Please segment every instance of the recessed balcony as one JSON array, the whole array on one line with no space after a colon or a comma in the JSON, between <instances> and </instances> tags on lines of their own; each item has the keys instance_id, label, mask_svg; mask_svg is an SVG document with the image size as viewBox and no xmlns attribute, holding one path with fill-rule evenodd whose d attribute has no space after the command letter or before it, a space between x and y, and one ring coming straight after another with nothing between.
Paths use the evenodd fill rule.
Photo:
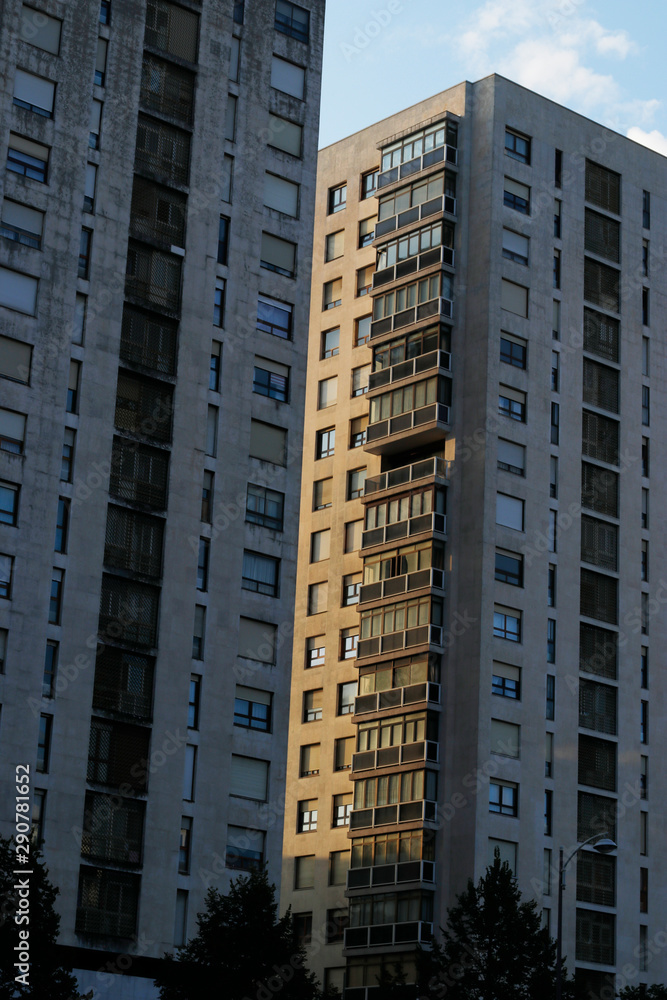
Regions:
<instances>
[{"instance_id":1,"label":"recessed balcony","mask_svg":"<svg viewBox=\"0 0 667 1000\"><path fill-rule=\"evenodd\" d=\"M393 490L403 489L408 485L430 479L438 480L445 482L450 478L452 463L441 458L433 457L424 460L381 473L380 475L369 478L365 481L364 500L377 500L376 494Z\"/></svg>"},{"instance_id":2,"label":"recessed balcony","mask_svg":"<svg viewBox=\"0 0 667 1000\"><path fill-rule=\"evenodd\" d=\"M352 773L409 763L420 762L439 763L439 742L422 740L414 743L404 744L354 753L352 757Z\"/></svg>"},{"instance_id":3,"label":"recessed balcony","mask_svg":"<svg viewBox=\"0 0 667 1000\"><path fill-rule=\"evenodd\" d=\"M431 861L424 861L418 860L377 866L347 869L347 889L365 889L382 886L399 885L408 882L418 882L435 883L435 863Z\"/></svg>"},{"instance_id":4,"label":"recessed balcony","mask_svg":"<svg viewBox=\"0 0 667 1000\"><path fill-rule=\"evenodd\" d=\"M373 290L425 269L439 264L454 267L455 252L451 247L441 246L426 251L390 266L377 271L373 274Z\"/></svg>"},{"instance_id":5,"label":"recessed balcony","mask_svg":"<svg viewBox=\"0 0 667 1000\"><path fill-rule=\"evenodd\" d=\"M418 684L393 688L368 694L360 695L355 698L354 714L358 715L398 709L407 706L411 707L425 701L429 708L439 706L441 701L441 685L433 682L424 682Z\"/></svg>"},{"instance_id":6,"label":"recessed balcony","mask_svg":"<svg viewBox=\"0 0 667 1000\"><path fill-rule=\"evenodd\" d=\"M373 454L389 454L406 449L408 442L411 448L416 448L430 444L443 439L449 429L450 423L450 405L436 402L369 425L367 429L367 440L364 449Z\"/></svg>"}]
</instances>

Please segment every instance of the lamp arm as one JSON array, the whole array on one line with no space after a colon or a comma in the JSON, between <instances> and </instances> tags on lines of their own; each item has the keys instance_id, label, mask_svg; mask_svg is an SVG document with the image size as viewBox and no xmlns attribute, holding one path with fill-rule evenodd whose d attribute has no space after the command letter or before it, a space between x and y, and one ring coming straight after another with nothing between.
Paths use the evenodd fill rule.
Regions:
<instances>
[{"instance_id":1,"label":"lamp arm","mask_svg":"<svg viewBox=\"0 0 667 1000\"><path fill-rule=\"evenodd\" d=\"M606 831L602 833L598 833L590 837L581 844L578 845L563 864L561 870L562 874L569 863L579 851L593 841L609 835Z\"/></svg>"}]
</instances>

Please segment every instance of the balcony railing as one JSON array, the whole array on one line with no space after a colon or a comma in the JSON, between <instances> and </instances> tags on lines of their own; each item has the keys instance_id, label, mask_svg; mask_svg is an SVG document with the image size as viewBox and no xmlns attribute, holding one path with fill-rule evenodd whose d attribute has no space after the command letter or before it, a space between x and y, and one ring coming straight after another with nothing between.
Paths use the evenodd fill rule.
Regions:
<instances>
[{"instance_id":1,"label":"balcony railing","mask_svg":"<svg viewBox=\"0 0 667 1000\"><path fill-rule=\"evenodd\" d=\"M411 377L433 371L444 371L451 372L451 354L445 351L437 350L416 357L407 361L401 362L390 367L373 372L369 375L369 392L374 390Z\"/></svg>"},{"instance_id":2,"label":"balcony railing","mask_svg":"<svg viewBox=\"0 0 667 1000\"><path fill-rule=\"evenodd\" d=\"M425 478L438 478L444 480L449 479L452 463L439 458L431 458L392 470L366 480L365 484L364 499L382 491L402 487Z\"/></svg>"},{"instance_id":3,"label":"balcony railing","mask_svg":"<svg viewBox=\"0 0 667 1000\"><path fill-rule=\"evenodd\" d=\"M347 876L347 889L362 889L381 886L396 885L408 882L435 882L435 863L430 861L422 861L418 860L378 866L348 869Z\"/></svg>"},{"instance_id":4,"label":"balcony railing","mask_svg":"<svg viewBox=\"0 0 667 1000\"><path fill-rule=\"evenodd\" d=\"M367 429L367 446L376 441L395 434L420 428L424 425L435 422L446 425L450 424L450 406L440 403L433 403L415 410L411 410L388 419L369 425Z\"/></svg>"},{"instance_id":5,"label":"balcony railing","mask_svg":"<svg viewBox=\"0 0 667 1000\"><path fill-rule=\"evenodd\" d=\"M443 264L454 267L455 251L450 247L440 246L409 258L391 266L375 272L373 276L373 289L377 288L436 264Z\"/></svg>"},{"instance_id":6,"label":"balcony railing","mask_svg":"<svg viewBox=\"0 0 667 1000\"><path fill-rule=\"evenodd\" d=\"M375 338L401 329L436 316L447 318L453 318L453 300L441 297L437 297L371 323L371 340Z\"/></svg>"},{"instance_id":7,"label":"balcony railing","mask_svg":"<svg viewBox=\"0 0 667 1000\"><path fill-rule=\"evenodd\" d=\"M423 683L356 696L354 710L355 715L370 713L386 710L393 710L405 706L411 706L425 701L431 705L439 705L441 700L441 684L430 682Z\"/></svg>"},{"instance_id":8,"label":"balcony railing","mask_svg":"<svg viewBox=\"0 0 667 1000\"><path fill-rule=\"evenodd\" d=\"M436 821L436 803L428 800L417 800L411 802L353 810L350 815L350 830L360 829L392 824L399 824L405 822L420 822Z\"/></svg>"},{"instance_id":9,"label":"balcony railing","mask_svg":"<svg viewBox=\"0 0 667 1000\"><path fill-rule=\"evenodd\" d=\"M437 532L441 534L446 534L446 515L435 513L429 513L369 530L362 532L362 549L391 542L425 532Z\"/></svg>"},{"instance_id":10,"label":"balcony railing","mask_svg":"<svg viewBox=\"0 0 667 1000\"><path fill-rule=\"evenodd\" d=\"M407 209L395 215L378 222L375 227L375 243L378 239L409 225L413 225L432 217L446 213L452 216L456 215L457 198L448 195L438 195L437 197L421 204Z\"/></svg>"},{"instance_id":11,"label":"balcony railing","mask_svg":"<svg viewBox=\"0 0 667 1000\"><path fill-rule=\"evenodd\" d=\"M390 653L416 646L427 644L442 647L443 627L428 624L401 631L358 640L357 659L380 654Z\"/></svg>"},{"instance_id":12,"label":"balcony railing","mask_svg":"<svg viewBox=\"0 0 667 1000\"><path fill-rule=\"evenodd\" d=\"M361 587L359 605L382 599L390 598L428 587L432 589L444 590L444 571L436 568L429 568L372 583Z\"/></svg>"},{"instance_id":13,"label":"balcony railing","mask_svg":"<svg viewBox=\"0 0 667 1000\"><path fill-rule=\"evenodd\" d=\"M439 763L439 743L432 741L422 741L355 753L352 757L352 771L357 772L419 761L427 761L431 763Z\"/></svg>"},{"instance_id":14,"label":"balcony railing","mask_svg":"<svg viewBox=\"0 0 667 1000\"><path fill-rule=\"evenodd\" d=\"M83 857L98 860L110 861L134 866L142 864L141 841L134 841L129 837L100 834L84 831L81 840L81 853Z\"/></svg>"},{"instance_id":15,"label":"balcony railing","mask_svg":"<svg viewBox=\"0 0 667 1000\"><path fill-rule=\"evenodd\" d=\"M354 928L345 928L344 948L365 948L379 946L389 946L412 942L427 943L431 941L433 936L433 923L422 921L414 921L398 924L385 924Z\"/></svg>"},{"instance_id":16,"label":"balcony railing","mask_svg":"<svg viewBox=\"0 0 667 1000\"><path fill-rule=\"evenodd\" d=\"M429 151L420 156L383 172L379 174L377 184L378 190L430 167L434 164L445 161L448 163L456 165L458 161L458 149L452 146L446 145Z\"/></svg>"}]
</instances>

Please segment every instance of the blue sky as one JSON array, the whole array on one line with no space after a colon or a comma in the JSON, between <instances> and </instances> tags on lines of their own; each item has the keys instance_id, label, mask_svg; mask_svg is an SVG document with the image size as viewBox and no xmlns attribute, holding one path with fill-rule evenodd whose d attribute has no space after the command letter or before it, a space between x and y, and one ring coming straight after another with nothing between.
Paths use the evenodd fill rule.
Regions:
<instances>
[{"instance_id":1,"label":"blue sky","mask_svg":"<svg viewBox=\"0 0 667 1000\"><path fill-rule=\"evenodd\" d=\"M325 146L463 80L475 81L494 71L667 155L667 83L664 69L667 32L667 4L662 0L645 0L630 6L623 0L416 0L327 0L320 146Z\"/></svg>"}]
</instances>

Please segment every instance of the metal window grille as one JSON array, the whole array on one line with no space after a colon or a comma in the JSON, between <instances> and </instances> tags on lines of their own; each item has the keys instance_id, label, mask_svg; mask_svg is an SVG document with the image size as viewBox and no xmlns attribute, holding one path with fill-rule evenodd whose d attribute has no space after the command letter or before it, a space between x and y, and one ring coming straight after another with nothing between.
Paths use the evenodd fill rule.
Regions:
<instances>
[{"instance_id":1,"label":"metal window grille","mask_svg":"<svg viewBox=\"0 0 667 1000\"><path fill-rule=\"evenodd\" d=\"M106 565L154 577L161 576L164 521L155 517L109 504L107 518L104 559Z\"/></svg>"},{"instance_id":2,"label":"metal window grille","mask_svg":"<svg viewBox=\"0 0 667 1000\"><path fill-rule=\"evenodd\" d=\"M585 735L580 735L578 753L578 779L579 783L611 791L616 791L616 744L602 739Z\"/></svg>"},{"instance_id":3,"label":"metal window grille","mask_svg":"<svg viewBox=\"0 0 667 1000\"><path fill-rule=\"evenodd\" d=\"M591 962L609 965L613 965L615 952L614 944L615 930L615 914L577 909L576 916L576 936L575 957L577 961Z\"/></svg>"},{"instance_id":4,"label":"metal window grille","mask_svg":"<svg viewBox=\"0 0 667 1000\"><path fill-rule=\"evenodd\" d=\"M619 407L619 372L600 363L584 357L583 366L583 401L614 413L618 413Z\"/></svg>"},{"instance_id":5,"label":"metal window grille","mask_svg":"<svg viewBox=\"0 0 667 1000\"><path fill-rule=\"evenodd\" d=\"M582 515L581 524L581 560L615 572L618 567L618 526L593 518L587 515Z\"/></svg>"},{"instance_id":6,"label":"metal window grille","mask_svg":"<svg viewBox=\"0 0 667 1000\"><path fill-rule=\"evenodd\" d=\"M581 679L579 683L579 726L611 735L617 735L617 689L611 686Z\"/></svg>"},{"instance_id":7,"label":"metal window grille","mask_svg":"<svg viewBox=\"0 0 667 1000\"><path fill-rule=\"evenodd\" d=\"M585 456L611 464L618 465L619 440L619 426L617 421L608 418L588 411L582 411L582 449Z\"/></svg>"},{"instance_id":8,"label":"metal window grille","mask_svg":"<svg viewBox=\"0 0 667 1000\"><path fill-rule=\"evenodd\" d=\"M192 124L193 117L195 78L194 73L145 53L143 63L140 100L146 109L172 117L188 125Z\"/></svg>"},{"instance_id":9,"label":"metal window grille","mask_svg":"<svg viewBox=\"0 0 667 1000\"><path fill-rule=\"evenodd\" d=\"M585 175L585 196L586 200L609 212L620 214L620 175L587 159Z\"/></svg>"},{"instance_id":10,"label":"metal window grille","mask_svg":"<svg viewBox=\"0 0 667 1000\"><path fill-rule=\"evenodd\" d=\"M121 359L152 368L161 373L172 375L176 373L177 323L160 316L147 314L125 303L123 314L120 350Z\"/></svg>"},{"instance_id":11,"label":"metal window grille","mask_svg":"<svg viewBox=\"0 0 667 1000\"><path fill-rule=\"evenodd\" d=\"M582 568L581 573L580 598L580 612L583 616L594 618L614 624L618 624L618 579L600 573Z\"/></svg>"},{"instance_id":12,"label":"metal window grille","mask_svg":"<svg viewBox=\"0 0 667 1000\"><path fill-rule=\"evenodd\" d=\"M129 799L122 799L94 792L87 792L86 796L81 848L81 855L88 859L114 862L126 865L141 865L145 802Z\"/></svg>"},{"instance_id":13,"label":"metal window grille","mask_svg":"<svg viewBox=\"0 0 667 1000\"><path fill-rule=\"evenodd\" d=\"M582 492L581 501L583 506L612 517L618 517L619 479L618 474L586 462L582 462Z\"/></svg>"},{"instance_id":14,"label":"metal window grille","mask_svg":"<svg viewBox=\"0 0 667 1000\"><path fill-rule=\"evenodd\" d=\"M184 194L156 184L138 175L134 179L131 208L130 227L132 234L140 239L146 237L165 243L169 248L173 245L183 247L185 240L185 222L187 198Z\"/></svg>"},{"instance_id":15,"label":"metal window grille","mask_svg":"<svg viewBox=\"0 0 667 1000\"><path fill-rule=\"evenodd\" d=\"M115 424L118 429L141 434L165 442L171 441L172 419L172 388L162 383L120 371L118 378L115 417Z\"/></svg>"},{"instance_id":16,"label":"metal window grille","mask_svg":"<svg viewBox=\"0 0 667 1000\"><path fill-rule=\"evenodd\" d=\"M618 320L586 308L584 312L584 349L614 362L619 362L620 325Z\"/></svg>"},{"instance_id":17,"label":"metal window grille","mask_svg":"<svg viewBox=\"0 0 667 1000\"><path fill-rule=\"evenodd\" d=\"M150 729L133 725L97 719L92 719L91 726L86 780L116 788L126 785L135 792L143 794L147 788L147 761L150 737Z\"/></svg>"},{"instance_id":18,"label":"metal window grille","mask_svg":"<svg viewBox=\"0 0 667 1000\"><path fill-rule=\"evenodd\" d=\"M141 299L152 305L174 312L178 310L180 303L180 294L182 262L180 258L130 240L127 260L126 293Z\"/></svg>"},{"instance_id":19,"label":"metal window grille","mask_svg":"<svg viewBox=\"0 0 667 1000\"><path fill-rule=\"evenodd\" d=\"M154 647L157 643L159 589L149 585L105 575L102 583L99 625L102 640L108 637L125 643L147 647Z\"/></svg>"},{"instance_id":20,"label":"metal window grille","mask_svg":"<svg viewBox=\"0 0 667 1000\"><path fill-rule=\"evenodd\" d=\"M190 136L186 132L160 121L139 114L135 160L135 169L157 176L169 182L187 185L189 176L190 146Z\"/></svg>"},{"instance_id":21,"label":"metal window grille","mask_svg":"<svg viewBox=\"0 0 667 1000\"><path fill-rule=\"evenodd\" d=\"M620 223L596 212L586 209L585 214L585 249L614 262L620 262Z\"/></svg>"},{"instance_id":22,"label":"metal window grille","mask_svg":"<svg viewBox=\"0 0 667 1000\"><path fill-rule=\"evenodd\" d=\"M199 15L164 0L148 0L146 18L145 44L191 62L195 62L197 58L197 45L199 29Z\"/></svg>"},{"instance_id":23,"label":"metal window grille","mask_svg":"<svg viewBox=\"0 0 667 1000\"><path fill-rule=\"evenodd\" d=\"M151 658L105 645L96 662L93 696L93 708L115 713L141 720L150 720L152 716L152 702L154 667L154 662Z\"/></svg>"},{"instance_id":24,"label":"metal window grille","mask_svg":"<svg viewBox=\"0 0 667 1000\"><path fill-rule=\"evenodd\" d=\"M616 632L585 623L580 623L580 642L579 669L585 672L611 679L617 678L618 636Z\"/></svg>"},{"instance_id":25,"label":"metal window grille","mask_svg":"<svg viewBox=\"0 0 667 1000\"><path fill-rule=\"evenodd\" d=\"M77 933L117 937L132 937L136 930L141 877L137 874L82 866L80 871L79 890L79 898L76 916L76 929Z\"/></svg>"},{"instance_id":26,"label":"metal window grille","mask_svg":"<svg viewBox=\"0 0 667 1000\"><path fill-rule=\"evenodd\" d=\"M585 792L578 792L578 799L577 838L579 842L584 841L596 834L607 834L612 840L616 840L616 817L618 809L616 800L607 797Z\"/></svg>"},{"instance_id":27,"label":"metal window grille","mask_svg":"<svg viewBox=\"0 0 667 1000\"><path fill-rule=\"evenodd\" d=\"M577 857L577 900L597 905L614 906L616 894L616 858L601 856L592 852L582 852Z\"/></svg>"},{"instance_id":28,"label":"metal window grille","mask_svg":"<svg viewBox=\"0 0 667 1000\"><path fill-rule=\"evenodd\" d=\"M595 305L614 312L620 312L620 272L610 266L600 263L589 258L585 258L584 273L584 298Z\"/></svg>"},{"instance_id":29,"label":"metal window grille","mask_svg":"<svg viewBox=\"0 0 667 1000\"><path fill-rule=\"evenodd\" d=\"M111 495L131 502L141 503L156 509L164 509L167 503L168 453L151 447L115 438L113 445L109 491Z\"/></svg>"}]
</instances>

